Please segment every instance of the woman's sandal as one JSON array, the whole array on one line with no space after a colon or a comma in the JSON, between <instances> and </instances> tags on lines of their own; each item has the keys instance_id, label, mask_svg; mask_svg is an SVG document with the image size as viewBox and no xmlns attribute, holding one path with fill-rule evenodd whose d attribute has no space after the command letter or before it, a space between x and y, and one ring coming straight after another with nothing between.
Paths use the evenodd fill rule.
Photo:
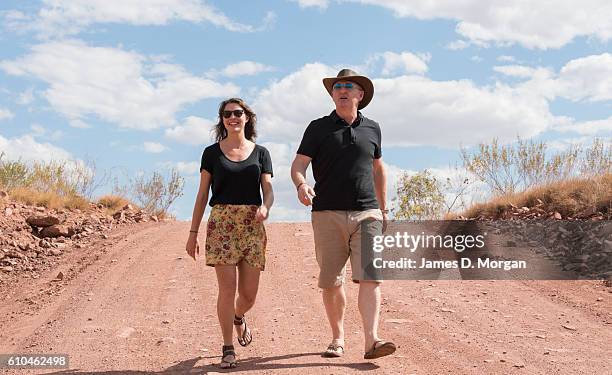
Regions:
<instances>
[{"instance_id":1,"label":"woman's sandal","mask_svg":"<svg viewBox=\"0 0 612 375\"><path fill-rule=\"evenodd\" d=\"M237 366L237 360L235 350L233 345L224 345L222 348L222 357L220 365L220 367L225 369L229 368L233 368Z\"/></svg>"},{"instance_id":2,"label":"woman's sandal","mask_svg":"<svg viewBox=\"0 0 612 375\"><path fill-rule=\"evenodd\" d=\"M242 335L237 337L237 340L241 346L245 347L249 345L252 341L252 335L250 330L247 325L246 320L244 316L240 318L236 316L235 315L234 321L234 325L238 326L244 324L244 329Z\"/></svg>"}]
</instances>

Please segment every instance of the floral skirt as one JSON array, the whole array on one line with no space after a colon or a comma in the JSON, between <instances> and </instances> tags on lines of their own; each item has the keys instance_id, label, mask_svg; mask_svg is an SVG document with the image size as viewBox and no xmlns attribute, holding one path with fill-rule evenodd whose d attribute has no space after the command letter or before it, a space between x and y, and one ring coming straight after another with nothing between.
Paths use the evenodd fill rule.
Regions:
<instances>
[{"instance_id":1,"label":"floral skirt","mask_svg":"<svg viewBox=\"0 0 612 375\"><path fill-rule=\"evenodd\" d=\"M218 204L213 207L208 221L205 247L206 264L210 266L221 265L235 265L244 260L248 265L258 268L263 271L265 267L265 251L267 240L264 224L255 220L255 216L258 206L254 205L238 205Z\"/></svg>"}]
</instances>

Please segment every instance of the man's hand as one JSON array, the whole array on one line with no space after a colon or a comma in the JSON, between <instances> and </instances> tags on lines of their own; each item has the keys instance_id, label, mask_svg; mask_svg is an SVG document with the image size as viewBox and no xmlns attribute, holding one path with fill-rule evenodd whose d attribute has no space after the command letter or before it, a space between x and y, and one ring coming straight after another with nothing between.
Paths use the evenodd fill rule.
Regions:
<instances>
[{"instance_id":1,"label":"man's hand","mask_svg":"<svg viewBox=\"0 0 612 375\"><path fill-rule=\"evenodd\" d=\"M315 198L315 193L312 187L305 183L304 183L299 186L299 187L297 191L299 201L303 204L303 205L308 206L312 205L313 201L314 196Z\"/></svg>"},{"instance_id":2,"label":"man's hand","mask_svg":"<svg viewBox=\"0 0 612 375\"><path fill-rule=\"evenodd\" d=\"M194 232L190 232L189 238L186 245L186 250L187 254L195 260L196 260L196 254L200 255L199 254L200 249L198 240L197 235L198 234Z\"/></svg>"}]
</instances>

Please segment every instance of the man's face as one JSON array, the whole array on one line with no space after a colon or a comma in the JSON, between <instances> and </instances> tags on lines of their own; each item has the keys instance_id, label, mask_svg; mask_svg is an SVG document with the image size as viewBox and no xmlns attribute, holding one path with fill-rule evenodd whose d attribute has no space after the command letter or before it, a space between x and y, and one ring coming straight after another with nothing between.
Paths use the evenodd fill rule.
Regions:
<instances>
[{"instance_id":1,"label":"man's face","mask_svg":"<svg viewBox=\"0 0 612 375\"><path fill-rule=\"evenodd\" d=\"M342 80L335 83L332 89L332 98L335 104L337 109L357 109L360 102L363 99L364 93L363 89L357 84L353 82L349 81ZM347 83L349 85L353 87L347 87Z\"/></svg>"}]
</instances>

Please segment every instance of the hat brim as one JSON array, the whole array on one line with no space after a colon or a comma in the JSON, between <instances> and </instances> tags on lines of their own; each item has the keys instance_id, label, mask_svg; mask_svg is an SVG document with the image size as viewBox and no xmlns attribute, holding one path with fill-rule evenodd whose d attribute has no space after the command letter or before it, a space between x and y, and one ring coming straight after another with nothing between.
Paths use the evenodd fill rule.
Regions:
<instances>
[{"instance_id":1,"label":"hat brim","mask_svg":"<svg viewBox=\"0 0 612 375\"><path fill-rule=\"evenodd\" d=\"M333 77L323 78L323 84L331 97L332 95L333 85L339 81L350 81L356 83L363 88L364 94L363 98L358 105L358 109L363 109L369 104L373 97L374 91L374 87L372 81L368 78L364 76L356 75L355 76Z\"/></svg>"}]
</instances>

